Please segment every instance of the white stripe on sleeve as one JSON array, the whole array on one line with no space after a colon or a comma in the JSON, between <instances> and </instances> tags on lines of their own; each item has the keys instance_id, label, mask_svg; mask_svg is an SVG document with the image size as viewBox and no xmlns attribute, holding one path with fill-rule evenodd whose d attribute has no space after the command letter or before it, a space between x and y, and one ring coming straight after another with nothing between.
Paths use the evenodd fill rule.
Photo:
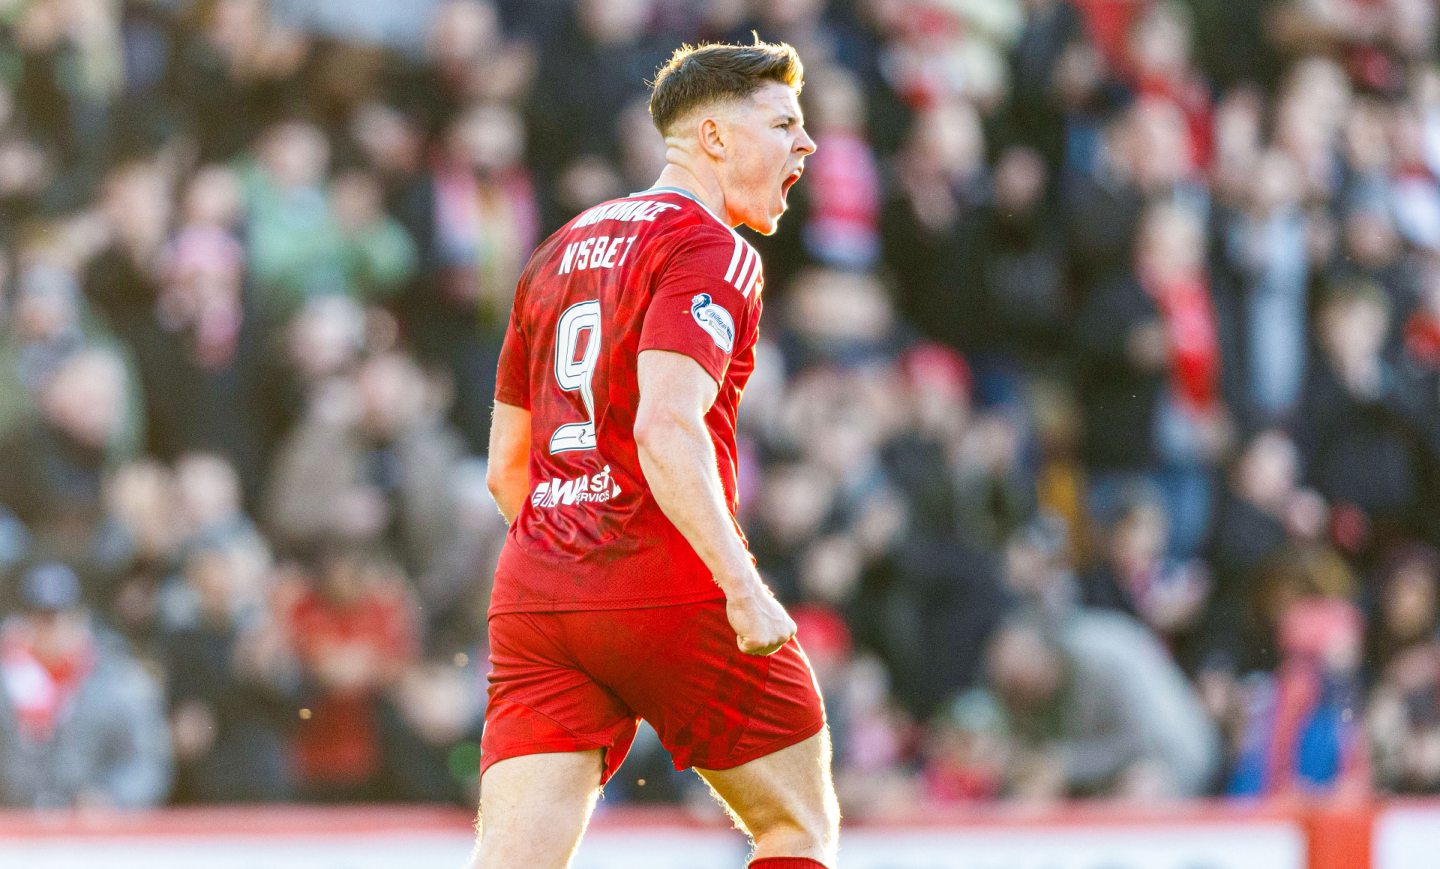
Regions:
<instances>
[{"instance_id":1,"label":"white stripe on sleeve","mask_svg":"<svg viewBox=\"0 0 1440 869\"><path fill-rule=\"evenodd\" d=\"M748 246L739 236L732 233L735 242L735 246L730 263L724 279L728 282L732 281L743 248Z\"/></svg>"},{"instance_id":2,"label":"white stripe on sleeve","mask_svg":"<svg viewBox=\"0 0 1440 869\"><path fill-rule=\"evenodd\" d=\"M748 294L748 287L753 283L759 264L760 259L757 251L747 243L745 243L747 254L744 265L741 269L738 277L733 283L744 294Z\"/></svg>"}]
</instances>

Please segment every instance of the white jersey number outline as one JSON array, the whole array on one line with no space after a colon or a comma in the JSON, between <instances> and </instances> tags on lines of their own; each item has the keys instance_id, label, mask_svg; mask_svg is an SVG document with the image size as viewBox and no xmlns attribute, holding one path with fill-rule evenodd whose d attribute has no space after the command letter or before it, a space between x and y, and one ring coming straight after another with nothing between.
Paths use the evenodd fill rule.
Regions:
<instances>
[{"instance_id":1,"label":"white jersey number outline","mask_svg":"<svg viewBox=\"0 0 1440 869\"><path fill-rule=\"evenodd\" d=\"M601 307L598 299L575 304L566 309L558 319L555 345L556 353L554 369L558 385L566 392L579 391L587 413L587 421L561 425L552 434L549 445L550 454L596 448L592 378L599 357L601 342ZM584 347L583 357L575 358L582 338L587 331L589 335Z\"/></svg>"}]
</instances>

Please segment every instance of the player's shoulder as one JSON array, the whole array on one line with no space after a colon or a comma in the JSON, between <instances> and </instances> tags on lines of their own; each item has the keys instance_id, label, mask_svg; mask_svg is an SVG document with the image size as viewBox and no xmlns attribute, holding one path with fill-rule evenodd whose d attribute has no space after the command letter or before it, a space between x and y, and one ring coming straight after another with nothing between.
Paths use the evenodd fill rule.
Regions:
<instances>
[{"instance_id":1,"label":"player's shoulder","mask_svg":"<svg viewBox=\"0 0 1440 869\"><path fill-rule=\"evenodd\" d=\"M746 296L756 287L762 272L762 263L758 250L735 231L712 224L704 230L678 237L674 246L674 259L682 260L687 271L703 272L722 279Z\"/></svg>"},{"instance_id":2,"label":"player's shoulder","mask_svg":"<svg viewBox=\"0 0 1440 869\"><path fill-rule=\"evenodd\" d=\"M685 193L668 189L660 192L689 207L682 207L683 217L678 215L660 230L662 243L656 249L663 250L668 264L681 266L686 270L723 273L723 279L747 295L750 288L759 278L761 271L760 253L733 228L725 224L701 203Z\"/></svg>"}]
</instances>

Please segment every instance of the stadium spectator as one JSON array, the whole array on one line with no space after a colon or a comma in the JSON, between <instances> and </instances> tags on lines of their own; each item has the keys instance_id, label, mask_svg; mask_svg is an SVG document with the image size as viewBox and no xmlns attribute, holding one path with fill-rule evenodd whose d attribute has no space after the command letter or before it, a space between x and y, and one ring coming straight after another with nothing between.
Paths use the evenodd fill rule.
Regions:
<instances>
[{"instance_id":1,"label":"stadium spectator","mask_svg":"<svg viewBox=\"0 0 1440 869\"><path fill-rule=\"evenodd\" d=\"M1404 534L1415 533L1418 518L1415 511L1426 498L1426 449L1424 407L1408 371L1397 369L1385 346L1393 304L1373 282L1339 284L1324 301L1317 317L1317 340L1320 351L1305 388L1306 398L1297 435L1308 480L1331 502L1343 521L1339 542L1354 554L1369 553Z\"/></svg>"},{"instance_id":2,"label":"stadium spectator","mask_svg":"<svg viewBox=\"0 0 1440 869\"><path fill-rule=\"evenodd\" d=\"M880 170L872 147L863 136L865 109L863 91L854 76L838 68L808 83L811 116L817 148L816 157L807 171L812 176L806 187L806 221L802 230L806 251L817 263L861 270L872 268L880 256ZM782 276L771 270L772 278Z\"/></svg>"},{"instance_id":3,"label":"stadium spectator","mask_svg":"<svg viewBox=\"0 0 1440 869\"><path fill-rule=\"evenodd\" d=\"M390 318L346 296L328 295L307 300L276 338L279 348L262 361L258 398L266 461L273 461L276 449L300 422L310 407L323 400L322 395L353 374L367 347L367 314L376 322L392 323Z\"/></svg>"},{"instance_id":4,"label":"stadium spectator","mask_svg":"<svg viewBox=\"0 0 1440 869\"><path fill-rule=\"evenodd\" d=\"M1145 623L1182 658L1188 650L1187 642L1193 633L1208 601L1212 586L1209 570L1198 559L1178 560L1166 555L1168 519L1162 502L1140 490L1129 494L1119 517L1107 530L1099 563L1086 574L1083 581L1082 604L1122 612Z\"/></svg>"},{"instance_id":5,"label":"stadium spectator","mask_svg":"<svg viewBox=\"0 0 1440 869\"><path fill-rule=\"evenodd\" d=\"M232 541L255 551L265 550L266 545L254 523L243 509L240 477L233 465L220 456L203 453L190 453L180 457L174 465L176 507L179 514L176 524L181 532L181 545Z\"/></svg>"},{"instance_id":6,"label":"stadium spectator","mask_svg":"<svg viewBox=\"0 0 1440 869\"><path fill-rule=\"evenodd\" d=\"M918 115L905 142L882 221L885 260L897 277L896 308L925 337L965 350L980 342L984 324L980 276L980 207L988 195L990 180L984 157L986 143L980 116L972 105L962 102L949 102L930 107Z\"/></svg>"},{"instance_id":7,"label":"stadium spectator","mask_svg":"<svg viewBox=\"0 0 1440 869\"><path fill-rule=\"evenodd\" d=\"M436 657L410 664L379 711L384 763L384 792L389 798L427 802L473 800L478 794L478 765L460 765L454 759L475 757L483 725L485 694L477 666L484 660L462 653L448 657Z\"/></svg>"},{"instance_id":8,"label":"stadium spectator","mask_svg":"<svg viewBox=\"0 0 1440 869\"><path fill-rule=\"evenodd\" d=\"M1203 543L1210 520L1214 461L1223 449L1230 429L1219 391L1221 352L1205 271L1204 237L1198 217L1183 207L1156 204L1143 213L1131 275L1101 289L1082 311L1082 326L1097 332L1082 339L1098 366L1087 372L1085 395L1088 426L1097 433L1090 439L1094 467L1106 469L1095 477L1090 490L1091 508L1102 522L1113 509L1116 486L1148 477L1161 489L1170 524L1166 548L1179 559L1193 556ZM1118 354L1114 348L1095 354L1102 334L1124 349ZM1117 391L1134 386L1138 400L1128 403ZM1103 327L1097 318L1115 317L1124 325ZM1117 412L1125 403L1134 405L1133 415ZM1106 371L1121 375L1113 380L1106 379Z\"/></svg>"},{"instance_id":9,"label":"stadium spectator","mask_svg":"<svg viewBox=\"0 0 1440 869\"><path fill-rule=\"evenodd\" d=\"M1293 159L1273 149L1236 157L1243 190L1241 202L1221 206L1212 278L1223 353L1232 361L1221 368L1228 403L1245 428L1289 423L1299 406L1309 350L1307 338L1308 296L1311 273L1306 237L1308 224L1300 205L1300 175Z\"/></svg>"},{"instance_id":10,"label":"stadium spectator","mask_svg":"<svg viewBox=\"0 0 1440 869\"><path fill-rule=\"evenodd\" d=\"M449 475L448 500L453 506L454 530L437 550L427 569L416 578L416 592L425 620L424 642L427 654L441 659L454 654L473 655L477 645L485 642L488 600L495 567L507 530L485 485L486 464L480 459L463 459Z\"/></svg>"},{"instance_id":11,"label":"stadium spectator","mask_svg":"<svg viewBox=\"0 0 1440 869\"><path fill-rule=\"evenodd\" d=\"M915 716L927 718L942 701L976 682L984 639L998 621L1004 601L999 579L1000 565L989 546L1015 523L1024 498L1017 472L1014 433L1001 418L971 419L969 368L948 348L920 345L906 354L895 391L901 399L899 425L880 450L899 500L895 509L901 521L888 556L864 598L883 618L854 616L862 636L891 665L896 695Z\"/></svg>"},{"instance_id":12,"label":"stadium spectator","mask_svg":"<svg viewBox=\"0 0 1440 869\"><path fill-rule=\"evenodd\" d=\"M351 169L337 177L331 186L330 199L338 236L339 257L346 291L362 299L375 300L393 296L409 282L415 269L417 256L414 243L404 228L384 211L383 192L379 177L365 170Z\"/></svg>"},{"instance_id":13,"label":"stadium spectator","mask_svg":"<svg viewBox=\"0 0 1440 869\"><path fill-rule=\"evenodd\" d=\"M20 611L0 622L0 669L4 688L0 692L0 804L30 808L92 807L139 808L160 804L168 792L171 768L160 688L115 638L100 630L82 603L80 582L71 569L57 562L44 562L26 572L20 583Z\"/></svg>"},{"instance_id":14,"label":"stadium spectator","mask_svg":"<svg viewBox=\"0 0 1440 869\"><path fill-rule=\"evenodd\" d=\"M0 72L0 616L22 624L21 566L58 557L75 570L99 648L126 646L160 679L170 703L182 801L237 798L198 786L204 769L256 750L254 798L309 791L281 772L307 722L284 710L286 652L277 646L252 662L249 637L292 605L294 562L343 537L387 551L415 602L414 658L370 694L381 763L332 793L463 800L468 760L477 686L460 686L482 659L491 566L504 530L481 486L497 353L519 265L550 228L597 200L646 186L664 161L643 94L662 45L708 38L793 40L807 64L806 117L822 144L776 236L753 240L766 259L766 327L740 419L741 520L765 575L788 604L841 618L853 644L829 690L842 795L851 813L899 814L920 806L1051 792L1056 764L973 698L987 639L1015 597L1057 627L1089 615L1080 598L1138 612L1184 668L1244 770L1227 781L1250 791L1351 787L1358 757L1311 752L1320 736L1375 739L1375 782L1396 792L1440 790L1432 574L1424 554L1440 546L1440 321L1440 89L1434 4L1047 0L988 2L747 2L442 0L355 5L229 0L197 4L40 0L15 6L0 41L13 64ZM1358 605L1364 662L1328 671L1311 650L1278 650L1297 600ZM1184 627L1165 627L1158 602L1192 557L1214 584L1186 583ZM199 607L199 586L244 576L243 605ZM991 749L1007 758L1005 787L970 762ZM609 798L688 797L654 781ZM272 548L284 561L276 573L257 568ZM248 749L236 721L265 734Z\"/></svg>"},{"instance_id":15,"label":"stadium spectator","mask_svg":"<svg viewBox=\"0 0 1440 869\"><path fill-rule=\"evenodd\" d=\"M437 4L429 21L424 66L409 73L415 79L406 90L406 97L421 100L425 124L434 125L455 114L475 96L474 92L493 70L489 67L504 50L500 16L496 3L489 0L446 0Z\"/></svg>"},{"instance_id":16,"label":"stadium spectator","mask_svg":"<svg viewBox=\"0 0 1440 869\"><path fill-rule=\"evenodd\" d=\"M172 206L165 176L156 166L139 161L131 161L113 169L104 180L100 202L104 233L102 247L90 261L83 275L85 296L110 327L123 341L134 344L138 332L153 315L154 307L161 295L161 259L172 214Z\"/></svg>"},{"instance_id":17,"label":"stadium spectator","mask_svg":"<svg viewBox=\"0 0 1440 869\"><path fill-rule=\"evenodd\" d=\"M1133 261L1133 247L1140 218L1147 196L1164 196L1163 180L1157 181L1157 190L1146 190L1140 179L1137 136L1143 113L1137 108L1128 110L1107 104L1094 110L1095 119L1083 137L1079 129L1067 136L1069 147L1060 180L1060 202L1063 209L1072 297L1081 305L1087 304L1100 288L1126 274ZM1083 63L1077 59L1066 65L1066 71ZM1083 153L1075 140L1082 140L1088 145ZM1179 144L1168 140L1162 146L1174 148ZM1084 54L1084 48L1076 48L1072 54ZM1089 99L1099 103L1098 95Z\"/></svg>"},{"instance_id":18,"label":"stadium spectator","mask_svg":"<svg viewBox=\"0 0 1440 869\"><path fill-rule=\"evenodd\" d=\"M107 140L115 96L124 82L117 56L120 49L118 18L99 3L64 3L49 0L28 6L17 17L13 31L7 35L8 48L23 66L14 94L15 111L46 149L77 171L92 171L109 155L92 144Z\"/></svg>"},{"instance_id":19,"label":"stadium spectator","mask_svg":"<svg viewBox=\"0 0 1440 869\"><path fill-rule=\"evenodd\" d=\"M1037 149L1052 177L1060 169L1067 148L1065 123L1067 111L1059 73L1062 61L1068 54L1072 68L1082 55L1094 57L1084 37L1084 21L1074 5L1063 0L1028 0L1024 24L1010 55L1013 90L1006 108L1018 138Z\"/></svg>"},{"instance_id":20,"label":"stadium spectator","mask_svg":"<svg viewBox=\"0 0 1440 869\"><path fill-rule=\"evenodd\" d=\"M1366 666L1372 673L1367 722L1375 748L1374 759L1377 785L1388 791L1433 793L1440 784L1440 771L1434 751L1438 733L1435 713L1440 682L1440 648L1436 642L1437 596L1440 592L1440 561L1433 550L1422 546L1395 554L1379 579L1377 616L1380 621L1366 654Z\"/></svg>"},{"instance_id":21,"label":"stadium spectator","mask_svg":"<svg viewBox=\"0 0 1440 869\"><path fill-rule=\"evenodd\" d=\"M190 546L183 560L179 576L165 590L160 607L160 647L169 682L169 715L178 771L174 799L183 802L254 802L293 799L296 795L288 741L300 703L300 670L289 649L283 625L277 624L265 586L269 568L268 553L249 550L241 540L215 540Z\"/></svg>"},{"instance_id":22,"label":"stadium spectator","mask_svg":"<svg viewBox=\"0 0 1440 869\"><path fill-rule=\"evenodd\" d=\"M122 445L127 400L125 370L118 356L103 349L89 349L70 355L52 370L39 389L40 417L11 433L0 447L0 505L27 527L38 557L84 559L102 517L104 476L116 448Z\"/></svg>"},{"instance_id":23,"label":"stadium spectator","mask_svg":"<svg viewBox=\"0 0 1440 869\"><path fill-rule=\"evenodd\" d=\"M267 129L259 142L257 157L243 169L247 219L245 229L247 264L256 285L256 300L268 320L283 321L306 297L347 292L337 219L325 188L331 156L329 141L324 132L313 124L286 120Z\"/></svg>"},{"instance_id":24,"label":"stadium spectator","mask_svg":"<svg viewBox=\"0 0 1440 869\"><path fill-rule=\"evenodd\" d=\"M1210 86L1192 65L1193 17L1190 7L1176 0L1161 0L1146 5L1130 27L1127 40L1126 67L1133 90L1143 98L1156 98L1170 102L1184 114L1187 131L1186 151L1189 161L1197 167L1208 164L1211 152L1211 126Z\"/></svg>"},{"instance_id":25,"label":"stadium spectator","mask_svg":"<svg viewBox=\"0 0 1440 869\"><path fill-rule=\"evenodd\" d=\"M428 361L441 366L453 380L456 400L451 414L472 450L483 451L488 438L490 410L500 343L524 255L538 241L539 203L529 171L523 161L526 132L520 115L507 105L471 105L446 125L429 170L405 191L401 218L418 246L420 262L416 285L397 306L419 354Z\"/></svg>"},{"instance_id":26,"label":"stadium spectator","mask_svg":"<svg viewBox=\"0 0 1440 869\"><path fill-rule=\"evenodd\" d=\"M145 403L148 452L169 462L194 449L220 453L239 468L243 480L251 481L251 496L260 473L262 455L256 403L257 378L263 339L262 325L243 288L246 278L244 250L232 233L220 227L196 223L183 225L161 256L159 292L149 310L132 323L130 334Z\"/></svg>"},{"instance_id":27,"label":"stadium spectator","mask_svg":"<svg viewBox=\"0 0 1440 869\"><path fill-rule=\"evenodd\" d=\"M993 697L982 689L973 689L958 697L931 722L923 749L926 762L924 772L925 798L938 805L971 805L999 799L1005 784L1005 771L1010 764L1013 749L1005 714Z\"/></svg>"},{"instance_id":28,"label":"stadium spectator","mask_svg":"<svg viewBox=\"0 0 1440 869\"><path fill-rule=\"evenodd\" d=\"M351 380L334 383L310 407L306 416L279 448L272 473L266 519L271 532L289 551L308 551L332 536L381 544L418 572L426 569L453 532L448 482L461 452L457 436L438 418L433 402L434 390L414 361L394 351L367 359Z\"/></svg>"},{"instance_id":29,"label":"stadium spectator","mask_svg":"<svg viewBox=\"0 0 1440 869\"><path fill-rule=\"evenodd\" d=\"M117 467L105 481L104 498L105 516L92 549L93 560L82 573L87 582L87 599L107 614L112 627L131 640L147 647L158 625L157 610L161 586L174 568L184 531L176 521L174 506L175 492L173 473L155 459L142 458Z\"/></svg>"},{"instance_id":30,"label":"stadium spectator","mask_svg":"<svg viewBox=\"0 0 1440 869\"><path fill-rule=\"evenodd\" d=\"M610 130L629 98L642 91L641 84L657 70L665 56L652 30L655 0L578 0L542 45L539 68L533 96L533 158L536 165L558 177L571 162L588 154L612 157L614 142L607 137L596 139L574 135L575 130Z\"/></svg>"},{"instance_id":31,"label":"stadium spectator","mask_svg":"<svg viewBox=\"0 0 1440 869\"><path fill-rule=\"evenodd\" d=\"M1412 544L1388 555L1377 577L1373 590L1375 622L1365 656L1367 668L1377 675L1382 674L1401 657L1434 639L1440 615L1440 555L1433 548L1420 544Z\"/></svg>"},{"instance_id":32,"label":"stadium spectator","mask_svg":"<svg viewBox=\"0 0 1440 869\"><path fill-rule=\"evenodd\" d=\"M384 751L382 721L384 698L393 690L417 654L416 614L402 575L393 562L351 545L326 550L319 558L319 574L297 594L284 616L287 633L301 665L303 703L295 741L296 765L301 792L311 798L341 801L372 798L384 793L382 780L388 752Z\"/></svg>"},{"instance_id":33,"label":"stadium spectator","mask_svg":"<svg viewBox=\"0 0 1440 869\"><path fill-rule=\"evenodd\" d=\"M1219 766L1220 740L1197 695L1165 651L1140 624L1120 614L1080 610L1054 635L1031 621L1012 620L995 633L987 651L987 681L1006 709L1020 747L1008 772L1008 786L1021 798L1054 799L1070 795L1103 794L1141 799L1191 796L1206 792Z\"/></svg>"},{"instance_id":34,"label":"stadium spectator","mask_svg":"<svg viewBox=\"0 0 1440 869\"><path fill-rule=\"evenodd\" d=\"M836 756L843 759L837 766L836 786L841 805L853 815L880 818L901 818L914 809L918 789L914 780L906 771L918 735L915 719L892 698L890 680L885 666L876 658L866 655L858 657L851 668L842 701L846 716L842 726L846 742L836 745Z\"/></svg>"},{"instance_id":35,"label":"stadium spectator","mask_svg":"<svg viewBox=\"0 0 1440 869\"><path fill-rule=\"evenodd\" d=\"M66 357L90 344L99 344L107 340L103 329L85 318L85 302L73 278L65 270L37 263L6 280L15 284L8 294L9 307L0 332L0 433L9 433L38 417L40 388L53 371Z\"/></svg>"},{"instance_id":36,"label":"stadium spectator","mask_svg":"<svg viewBox=\"0 0 1440 869\"><path fill-rule=\"evenodd\" d=\"M1008 597L1033 614L1036 619L1048 625L1063 625L1083 602L1081 584L1075 573L1068 534L1062 520L1054 514L1041 513L1011 535L1006 542L1003 555L1003 584Z\"/></svg>"},{"instance_id":37,"label":"stadium spectator","mask_svg":"<svg viewBox=\"0 0 1440 869\"><path fill-rule=\"evenodd\" d=\"M258 126L280 121L279 114L298 89L296 74L311 52L308 39L274 20L261 0L223 0L204 10L196 30L186 34L174 55L171 78L187 133L197 139L200 160L225 161L239 156L252 141Z\"/></svg>"},{"instance_id":38,"label":"stadium spectator","mask_svg":"<svg viewBox=\"0 0 1440 869\"><path fill-rule=\"evenodd\" d=\"M1292 440L1281 431L1269 430L1258 434L1246 444L1230 470L1227 487L1220 497L1207 556L1214 576L1214 588L1198 653L1200 667L1221 669L1233 675L1236 669L1252 665L1245 650L1262 644L1250 600L1265 571L1282 553L1299 525L1323 525L1325 506L1316 494L1299 489L1299 454Z\"/></svg>"},{"instance_id":39,"label":"stadium spectator","mask_svg":"<svg viewBox=\"0 0 1440 869\"><path fill-rule=\"evenodd\" d=\"M1331 790L1353 795L1366 793L1370 787L1369 745L1355 710L1360 701L1359 669L1361 649L1360 614L1352 604L1334 599L1307 599L1294 602L1285 612L1278 630L1283 662L1272 677L1260 679L1248 686L1248 719L1238 743L1239 754L1225 791L1237 795L1268 795Z\"/></svg>"},{"instance_id":40,"label":"stadium spectator","mask_svg":"<svg viewBox=\"0 0 1440 869\"><path fill-rule=\"evenodd\" d=\"M1045 194L1051 178L1039 154L1027 146L1012 146L996 159L993 198L983 209L982 248L985 323L980 343L972 354L979 370L982 392L1013 403L1024 389L1025 375L1045 371L1050 348L1064 340L1064 328L1071 311L1065 283L1064 233L1059 214Z\"/></svg>"}]
</instances>

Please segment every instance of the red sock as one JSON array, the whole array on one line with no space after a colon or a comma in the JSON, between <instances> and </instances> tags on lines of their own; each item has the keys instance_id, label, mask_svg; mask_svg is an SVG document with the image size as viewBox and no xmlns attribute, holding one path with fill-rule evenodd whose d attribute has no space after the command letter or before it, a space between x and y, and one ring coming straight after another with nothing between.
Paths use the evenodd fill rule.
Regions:
<instances>
[{"instance_id":1,"label":"red sock","mask_svg":"<svg viewBox=\"0 0 1440 869\"><path fill-rule=\"evenodd\" d=\"M823 863L807 858L789 857L774 857L755 860L749 864L749 869L826 869Z\"/></svg>"}]
</instances>

